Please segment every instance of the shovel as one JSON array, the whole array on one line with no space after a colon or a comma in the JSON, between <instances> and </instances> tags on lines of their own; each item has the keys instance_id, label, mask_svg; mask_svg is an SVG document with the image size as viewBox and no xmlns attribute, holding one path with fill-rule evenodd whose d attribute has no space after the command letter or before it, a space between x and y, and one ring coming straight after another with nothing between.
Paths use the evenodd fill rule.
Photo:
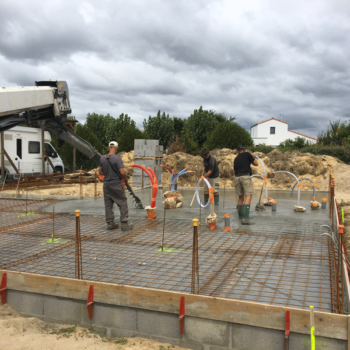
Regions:
<instances>
[{"instance_id":1,"label":"shovel","mask_svg":"<svg viewBox=\"0 0 350 350\"><path fill-rule=\"evenodd\" d=\"M264 179L263 181L262 186L260 194L259 202L256 204L255 209L257 211L261 211L265 210L265 208L263 204L261 203L261 199L263 191L264 185Z\"/></svg>"}]
</instances>

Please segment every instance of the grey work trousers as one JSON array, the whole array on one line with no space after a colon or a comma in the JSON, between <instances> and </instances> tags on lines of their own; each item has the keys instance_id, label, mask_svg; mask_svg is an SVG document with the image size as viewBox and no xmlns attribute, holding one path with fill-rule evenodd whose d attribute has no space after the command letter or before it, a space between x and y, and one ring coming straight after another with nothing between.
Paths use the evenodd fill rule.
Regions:
<instances>
[{"instance_id":1,"label":"grey work trousers","mask_svg":"<svg viewBox=\"0 0 350 350\"><path fill-rule=\"evenodd\" d=\"M116 203L119 208L120 212L120 222L128 222L128 205L126 196L122 185L118 186L108 186L104 184L103 187L105 207L105 211L106 219L107 224L114 222L114 203Z\"/></svg>"}]
</instances>

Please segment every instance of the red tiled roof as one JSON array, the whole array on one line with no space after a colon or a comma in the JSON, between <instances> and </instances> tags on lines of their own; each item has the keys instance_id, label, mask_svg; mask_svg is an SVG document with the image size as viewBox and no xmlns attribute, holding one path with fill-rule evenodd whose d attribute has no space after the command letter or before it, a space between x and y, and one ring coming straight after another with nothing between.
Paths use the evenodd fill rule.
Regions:
<instances>
[{"instance_id":1,"label":"red tiled roof","mask_svg":"<svg viewBox=\"0 0 350 350\"><path fill-rule=\"evenodd\" d=\"M294 133L302 136L305 137L318 141L318 139L308 136L298 132L292 130L288 130L289 132L293 132Z\"/></svg>"},{"instance_id":2,"label":"red tiled roof","mask_svg":"<svg viewBox=\"0 0 350 350\"><path fill-rule=\"evenodd\" d=\"M279 119L277 119L273 117L272 118L262 121L252 126L253 127L260 124L267 122L271 120L275 120L282 123L288 124L288 123Z\"/></svg>"}]
</instances>

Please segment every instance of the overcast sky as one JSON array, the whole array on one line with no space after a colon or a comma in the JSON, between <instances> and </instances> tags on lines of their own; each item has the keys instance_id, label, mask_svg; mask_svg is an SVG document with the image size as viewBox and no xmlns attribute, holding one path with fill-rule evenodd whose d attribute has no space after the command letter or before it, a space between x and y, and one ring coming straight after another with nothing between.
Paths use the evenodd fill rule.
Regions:
<instances>
[{"instance_id":1,"label":"overcast sky","mask_svg":"<svg viewBox=\"0 0 350 350\"><path fill-rule=\"evenodd\" d=\"M206 109L212 109L230 116L236 116L240 124L248 129L257 122L273 117L289 122L289 128L315 137L328 126L330 120L350 120L350 2L337 0L255 0L233 1L209 0L86 1L74 0L57 1L37 0L0 0L0 86L33 85L35 80L67 80L73 114L83 123L88 112L116 115L128 113L141 129L143 119L161 110L172 116L185 118L201 105Z\"/></svg>"}]
</instances>

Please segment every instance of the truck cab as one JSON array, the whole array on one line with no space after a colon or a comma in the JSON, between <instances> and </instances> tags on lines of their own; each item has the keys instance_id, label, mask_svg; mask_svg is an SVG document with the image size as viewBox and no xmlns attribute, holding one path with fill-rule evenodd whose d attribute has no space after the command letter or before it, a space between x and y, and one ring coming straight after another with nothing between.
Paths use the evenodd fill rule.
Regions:
<instances>
[{"instance_id":1,"label":"truck cab","mask_svg":"<svg viewBox=\"0 0 350 350\"><path fill-rule=\"evenodd\" d=\"M39 128L17 126L8 130L3 133L4 137L4 148L10 158L21 174L34 175L38 175L42 173L42 157L44 156L45 160L45 174L53 173L54 171L48 160L42 153L41 129ZM62 160L59 155L51 144L51 136L49 132L45 131L44 134L44 146L45 152L50 159L52 164L57 172L64 172L64 166ZM5 170L9 178L17 178L18 175L5 155Z\"/></svg>"}]
</instances>

